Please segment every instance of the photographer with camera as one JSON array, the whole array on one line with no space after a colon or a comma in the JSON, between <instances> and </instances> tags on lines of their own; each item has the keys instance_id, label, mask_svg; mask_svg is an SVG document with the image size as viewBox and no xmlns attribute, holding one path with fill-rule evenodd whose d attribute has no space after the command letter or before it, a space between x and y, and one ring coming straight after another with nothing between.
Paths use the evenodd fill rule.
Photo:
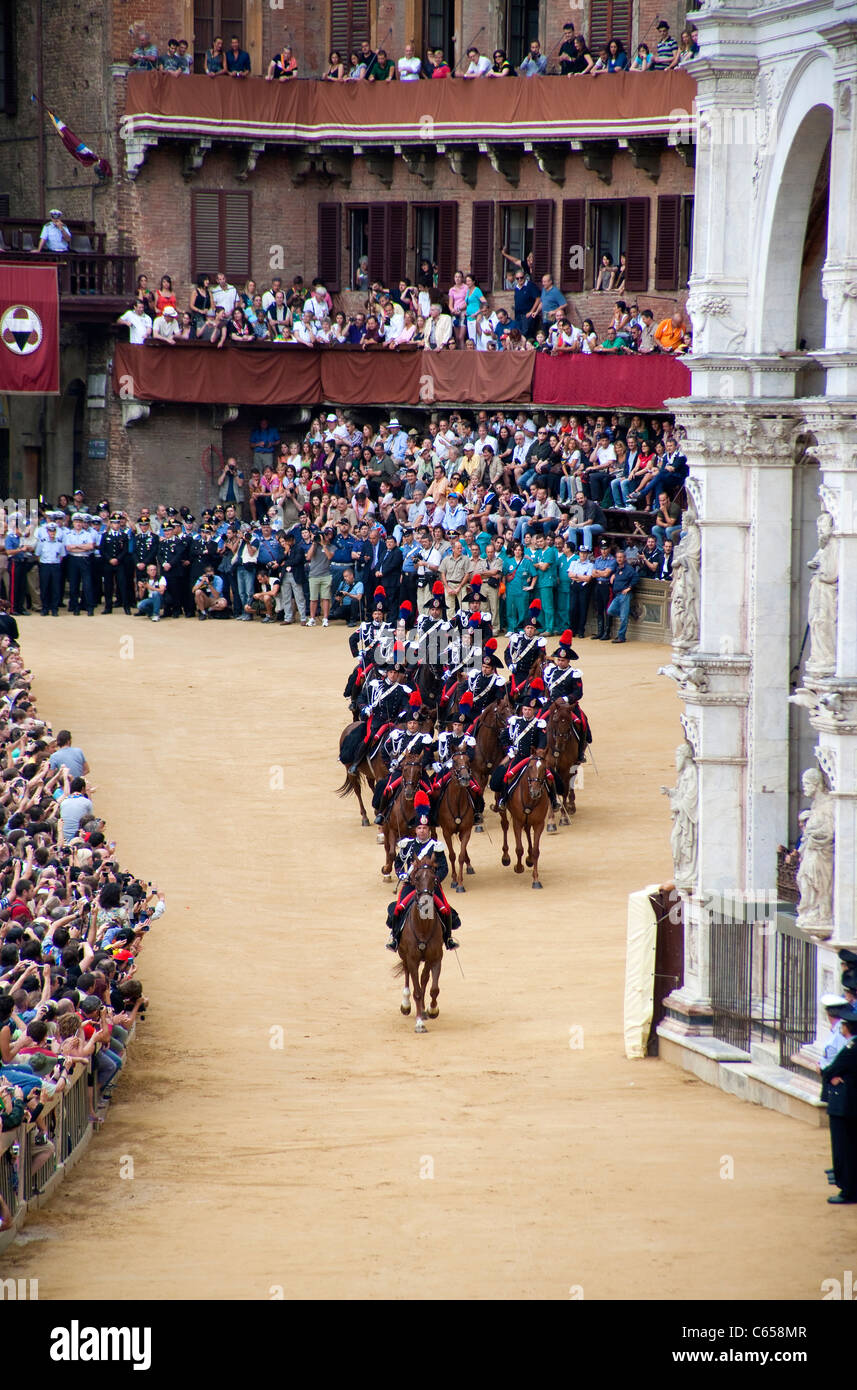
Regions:
<instances>
[{"instance_id":1,"label":"photographer with camera","mask_svg":"<svg viewBox=\"0 0 857 1390\"><path fill-rule=\"evenodd\" d=\"M275 621L274 617L275 605L280 592L279 565L278 561L270 561L257 572L257 579L258 587L247 607L251 620L255 613L262 613L262 623L269 624Z\"/></svg>"},{"instance_id":2,"label":"photographer with camera","mask_svg":"<svg viewBox=\"0 0 857 1390\"><path fill-rule=\"evenodd\" d=\"M333 620L344 619L348 628L353 628L359 625L361 606L364 594L364 585L355 578L354 570L348 566L343 573L341 583L334 596L334 601L330 616Z\"/></svg>"},{"instance_id":3,"label":"photographer with camera","mask_svg":"<svg viewBox=\"0 0 857 1390\"><path fill-rule=\"evenodd\" d=\"M332 588L331 569L334 553L335 532L333 526L326 526L322 529L316 526L309 526L310 543L306 553L309 583L310 603L310 615L306 625L310 627L315 626L319 603L321 602L323 627L328 628Z\"/></svg>"},{"instance_id":4,"label":"photographer with camera","mask_svg":"<svg viewBox=\"0 0 857 1390\"><path fill-rule=\"evenodd\" d=\"M218 478L218 499L225 504L233 503L242 518L244 514L245 486L245 478L243 470L239 467L237 459L233 456L229 456Z\"/></svg>"},{"instance_id":5,"label":"photographer with camera","mask_svg":"<svg viewBox=\"0 0 857 1390\"><path fill-rule=\"evenodd\" d=\"M210 612L224 612L227 607L227 601L223 594L223 578L215 572L214 564L208 564L202 575L195 584L192 591L194 604L199 620L206 620Z\"/></svg>"}]
</instances>

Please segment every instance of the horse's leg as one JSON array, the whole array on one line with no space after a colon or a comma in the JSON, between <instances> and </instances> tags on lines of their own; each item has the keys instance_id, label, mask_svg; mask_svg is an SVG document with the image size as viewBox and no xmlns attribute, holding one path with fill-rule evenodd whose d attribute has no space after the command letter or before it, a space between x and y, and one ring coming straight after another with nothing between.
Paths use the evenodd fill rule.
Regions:
<instances>
[{"instance_id":1,"label":"horse's leg","mask_svg":"<svg viewBox=\"0 0 857 1390\"><path fill-rule=\"evenodd\" d=\"M526 864L528 868L532 865L532 843L530 819L528 817L523 828L526 834L527 847Z\"/></svg>"},{"instance_id":2,"label":"horse's leg","mask_svg":"<svg viewBox=\"0 0 857 1390\"><path fill-rule=\"evenodd\" d=\"M459 851L459 869L471 876L475 872L469 859L468 846L470 837L474 827L472 821L471 824L462 830L459 835L460 842Z\"/></svg>"},{"instance_id":3,"label":"horse's leg","mask_svg":"<svg viewBox=\"0 0 857 1390\"><path fill-rule=\"evenodd\" d=\"M540 840L544 823L544 816L533 825L532 875L533 873L533 881L532 888L541 890L542 886L538 876L539 850Z\"/></svg>"},{"instance_id":4,"label":"horse's leg","mask_svg":"<svg viewBox=\"0 0 857 1390\"><path fill-rule=\"evenodd\" d=\"M439 991L439 979L442 963L442 954L436 960L432 962L430 967L431 975L431 981L430 1004L427 1011L429 1018L436 1018L440 1012L437 1003Z\"/></svg>"},{"instance_id":5,"label":"horse's leg","mask_svg":"<svg viewBox=\"0 0 857 1390\"><path fill-rule=\"evenodd\" d=\"M425 1009L425 993L429 970L428 963L423 964L421 970L419 958L414 966L413 985L413 992L416 1015L415 1032L422 1033L427 1031L424 1019Z\"/></svg>"},{"instance_id":6,"label":"horse's leg","mask_svg":"<svg viewBox=\"0 0 857 1390\"><path fill-rule=\"evenodd\" d=\"M400 953L402 960L404 971L404 985L402 995L402 1001L400 1006L400 1010L403 1015L409 1015L411 1010L410 973L400 947Z\"/></svg>"},{"instance_id":7,"label":"horse's leg","mask_svg":"<svg viewBox=\"0 0 857 1390\"><path fill-rule=\"evenodd\" d=\"M385 860L381 871L383 882L391 882L396 840L394 823L395 807L383 828L385 851Z\"/></svg>"},{"instance_id":8,"label":"horse's leg","mask_svg":"<svg viewBox=\"0 0 857 1390\"><path fill-rule=\"evenodd\" d=\"M503 841L501 861L503 866L509 866L510 862L508 843L508 815L504 806L500 811L501 823L503 834Z\"/></svg>"},{"instance_id":9,"label":"horse's leg","mask_svg":"<svg viewBox=\"0 0 857 1390\"><path fill-rule=\"evenodd\" d=\"M512 819L515 838L516 856L516 862L514 866L514 873L519 874L524 873L524 867L522 862L523 856L523 821L512 811Z\"/></svg>"},{"instance_id":10,"label":"horse's leg","mask_svg":"<svg viewBox=\"0 0 857 1390\"><path fill-rule=\"evenodd\" d=\"M459 891L454 843L454 831L447 825L446 821L441 821L441 827L444 839L447 849L447 855L450 872L450 880L451 886L455 891Z\"/></svg>"},{"instance_id":11,"label":"horse's leg","mask_svg":"<svg viewBox=\"0 0 857 1390\"><path fill-rule=\"evenodd\" d=\"M348 780L358 801L361 817L361 826L368 826L369 822L362 796L361 783L362 782L360 768L356 774L348 774Z\"/></svg>"}]
</instances>

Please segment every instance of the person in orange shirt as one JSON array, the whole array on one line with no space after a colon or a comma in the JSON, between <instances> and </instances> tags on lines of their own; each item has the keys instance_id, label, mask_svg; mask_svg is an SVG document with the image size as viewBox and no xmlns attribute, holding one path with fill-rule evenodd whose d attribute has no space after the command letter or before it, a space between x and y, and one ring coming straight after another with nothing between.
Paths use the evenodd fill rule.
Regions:
<instances>
[{"instance_id":1,"label":"person in orange shirt","mask_svg":"<svg viewBox=\"0 0 857 1390\"><path fill-rule=\"evenodd\" d=\"M672 354L681 347L686 329L681 313L676 312L669 318L662 320L659 324L654 335L656 344L662 352Z\"/></svg>"}]
</instances>

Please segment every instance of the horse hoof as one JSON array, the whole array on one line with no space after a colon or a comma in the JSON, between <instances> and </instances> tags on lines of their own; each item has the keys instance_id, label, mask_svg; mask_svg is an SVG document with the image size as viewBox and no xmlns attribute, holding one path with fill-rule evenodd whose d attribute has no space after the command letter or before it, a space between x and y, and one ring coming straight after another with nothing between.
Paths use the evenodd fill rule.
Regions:
<instances>
[{"instance_id":1,"label":"horse hoof","mask_svg":"<svg viewBox=\"0 0 857 1390\"><path fill-rule=\"evenodd\" d=\"M408 1006L400 1005L400 1011L402 1015L406 1016L410 1015L411 1011L411 1007L409 1004Z\"/></svg>"},{"instance_id":2,"label":"horse hoof","mask_svg":"<svg viewBox=\"0 0 857 1390\"><path fill-rule=\"evenodd\" d=\"M569 819L567 815L563 815L560 820L560 826L569 826Z\"/></svg>"},{"instance_id":3,"label":"horse hoof","mask_svg":"<svg viewBox=\"0 0 857 1390\"><path fill-rule=\"evenodd\" d=\"M382 833L378 833L376 837L376 843L380 845L385 845L385 837ZM366 823L368 826L368 821Z\"/></svg>"},{"instance_id":4,"label":"horse hoof","mask_svg":"<svg viewBox=\"0 0 857 1390\"><path fill-rule=\"evenodd\" d=\"M470 864L466 864L466 873L469 875L473 875L475 872L474 868Z\"/></svg>"},{"instance_id":5,"label":"horse hoof","mask_svg":"<svg viewBox=\"0 0 857 1390\"><path fill-rule=\"evenodd\" d=\"M484 827L480 824L475 824L473 830L474 828L474 833L484 833Z\"/></svg>"},{"instance_id":6,"label":"horse hoof","mask_svg":"<svg viewBox=\"0 0 857 1390\"><path fill-rule=\"evenodd\" d=\"M501 862L504 867L508 867L511 862L509 855L504 855L506 856L502 856Z\"/></svg>"},{"instance_id":7,"label":"horse hoof","mask_svg":"<svg viewBox=\"0 0 857 1390\"><path fill-rule=\"evenodd\" d=\"M515 865L514 870L515 874L522 874L524 871L524 865Z\"/></svg>"},{"instance_id":8,"label":"horse hoof","mask_svg":"<svg viewBox=\"0 0 857 1390\"><path fill-rule=\"evenodd\" d=\"M456 893L460 893L464 891L463 885L457 884L456 883L455 888Z\"/></svg>"},{"instance_id":9,"label":"horse hoof","mask_svg":"<svg viewBox=\"0 0 857 1390\"><path fill-rule=\"evenodd\" d=\"M569 814L572 815L576 814L576 807L577 806L573 805L569 807Z\"/></svg>"},{"instance_id":10,"label":"horse hoof","mask_svg":"<svg viewBox=\"0 0 857 1390\"><path fill-rule=\"evenodd\" d=\"M546 834L556 834L558 833L556 825L550 824L546 826Z\"/></svg>"},{"instance_id":11,"label":"horse hoof","mask_svg":"<svg viewBox=\"0 0 857 1390\"><path fill-rule=\"evenodd\" d=\"M370 823L366 816L361 816L361 826L368 827Z\"/></svg>"},{"instance_id":12,"label":"horse hoof","mask_svg":"<svg viewBox=\"0 0 857 1390\"><path fill-rule=\"evenodd\" d=\"M532 887L535 891L536 889L541 890L543 886L539 880L533 880Z\"/></svg>"},{"instance_id":13,"label":"horse hoof","mask_svg":"<svg viewBox=\"0 0 857 1390\"><path fill-rule=\"evenodd\" d=\"M392 881L392 875L382 872L382 882L388 883Z\"/></svg>"},{"instance_id":14,"label":"horse hoof","mask_svg":"<svg viewBox=\"0 0 857 1390\"><path fill-rule=\"evenodd\" d=\"M428 1017L434 1019L438 1017L439 1013L439 1007L434 1007L427 1010Z\"/></svg>"},{"instance_id":15,"label":"horse hoof","mask_svg":"<svg viewBox=\"0 0 857 1390\"><path fill-rule=\"evenodd\" d=\"M426 1026L424 1022L421 1018L417 1018L415 1026L415 1032L420 1034L428 1032Z\"/></svg>"}]
</instances>

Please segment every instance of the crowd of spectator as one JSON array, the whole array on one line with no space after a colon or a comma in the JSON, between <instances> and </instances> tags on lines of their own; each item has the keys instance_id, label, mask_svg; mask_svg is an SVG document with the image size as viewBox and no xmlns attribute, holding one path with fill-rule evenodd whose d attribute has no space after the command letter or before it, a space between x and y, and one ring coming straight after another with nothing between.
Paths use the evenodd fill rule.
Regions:
<instances>
[{"instance_id":1,"label":"crowd of spectator","mask_svg":"<svg viewBox=\"0 0 857 1390\"><path fill-rule=\"evenodd\" d=\"M367 290L364 310L349 313L336 308L330 293L318 278L307 284L296 275L289 286L277 276L263 290L250 278L240 290L220 271L214 281L202 274L181 306L170 275L163 275L155 292L144 274L139 276L134 303L117 320L129 330L130 343L173 347L182 342L199 342L221 349L229 344L250 348L266 345L395 350L535 351L552 355L690 353L692 334L680 310L657 322L653 310L617 298L609 323L598 332L591 317L575 323L576 311L548 274L535 278L531 264L513 257L503 248L502 256L511 266L512 314L504 307L493 308L472 274L457 270L448 289L437 286L437 267L423 260L415 285L403 280L390 288L368 278L368 266L358 268L358 287ZM596 283L598 291L623 289L626 257L617 264L605 253Z\"/></svg>"},{"instance_id":2,"label":"crowd of spectator","mask_svg":"<svg viewBox=\"0 0 857 1390\"><path fill-rule=\"evenodd\" d=\"M671 35L668 23L661 19L656 26L657 42L654 53L644 41L638 44L634 57L630 59L620 38L612 38L594 55L582 34L576 34L573 22L565 23L560 41L549 54L543 53L539 39L532 40L523 59L514 67L503 48L496 49L490 57L472 44L453 66L442 48L428 49L421 59L412 43L406 43L402 56L396 59L383 47L374 50L366 40L351 52L331 50L326 70L320 76L321 80L338 83L364 81L368 83L406 82L460 77L466 80L487 78L536 77L554 74L572 77L608 73L671 70L689 63L699 52L698 31L693 23L681 32L679 42ZM160 53L147 32L140 32L128 64L133 71L164 71L176 77L193 73L193 56L185 39L168 39L166 50ZM206 76L242 79L252 75L251 58L236 35L227 44L217 35L203 57L202 70ZM299 62L288 43L268 62L264 76L268 82L285 82L299 79Z\"/></svg>"},{"instance_id":3,"label":"crowd of spectator","mask_svg":"<svg viewBox=\"0 0 857 1390\"><path fill-rule=\"evenodd\" d=\"M51 1163L56 1150L55 1101L84 1072L89 1073L90 1121L99 1123L122 1068L128 1039L148 1005L136 972L138 952L151 923L164 913L163 896L121 869L92 801L87 760L67 729L54 734L38 714L18 641L18 627L5 602L0 607L0 798L3 826L0 836L0 1131L33 1125L29 1178ZM0 1189L0 1231L11 1225L13 1214ZM15 1152L7 1150L0 1160L6 1164Z\"/></svg>"},{"instance_id":4,"label":"crowd of spectator","mask_svg":"<svg viewBox=\"0 0 857 1390\"><path fill-rule=\"evenodd\" d=\"M602 619L616 552L644 578L671 579L673 550L681 534L681 507L687 466L679 430L660 418L542 413L537 421L531 414L480 411L470 418L457 411L407 431L395 415L376 424L360 424L342 409L313 419L303 438L287 438L265 417L249 434L250 461L228 456L217 476L218 502L195 518L187 508L160 504L134 518L103 501L92 510L80 492L30 526L10 516L4 540L13 606L56 615L65 600L72 614L111 612L114 604L156 622L167 616L328 625L334 619L354 624L370 611L380 586L391 614L407 599L415 618L440 592L445 609L455 612L478 577L496 629L517 630L534 592L542 602L547 631L583 633L590 600Z\"/></svg>"}]
</instances>

